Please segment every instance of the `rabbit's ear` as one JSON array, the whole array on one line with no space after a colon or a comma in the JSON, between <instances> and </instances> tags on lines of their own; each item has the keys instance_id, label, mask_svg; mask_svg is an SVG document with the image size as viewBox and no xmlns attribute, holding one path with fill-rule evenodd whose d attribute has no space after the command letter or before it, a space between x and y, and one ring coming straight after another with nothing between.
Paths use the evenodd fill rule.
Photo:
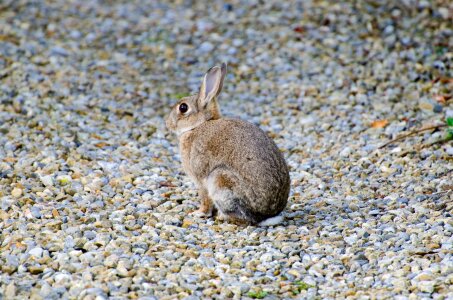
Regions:
<instances>
[{"instance_id":1,"label":"rabbit's ear","mask_svg":"<svg viewBox=\"0 0 453 300\"><path fill-rule=\"evenodd\" d=\"M198 102L200 107L203 108L214 98L220 94L225 76L227 68L226 63L222 63L221 67L217 66L213 67L207 71L204 77L200 90Z\"/></svg>"}]
</instances>

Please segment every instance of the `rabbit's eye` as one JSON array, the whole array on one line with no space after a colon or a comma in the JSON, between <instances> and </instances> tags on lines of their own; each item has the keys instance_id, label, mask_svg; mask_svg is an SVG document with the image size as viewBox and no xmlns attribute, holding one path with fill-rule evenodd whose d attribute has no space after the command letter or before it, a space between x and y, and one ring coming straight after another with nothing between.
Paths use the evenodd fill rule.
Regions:
<instances>
[{"instance_id":1,"label":"rabbit's eye","mask_svg":"<svg viewBox=\"0 0 453 300\"><path fill-rule=\"evenodd\" d=\"M188 111L188 105L185 103L183 103L179 105L179 111L184 114L185 113Z\"/></svg>"}]
</instances>

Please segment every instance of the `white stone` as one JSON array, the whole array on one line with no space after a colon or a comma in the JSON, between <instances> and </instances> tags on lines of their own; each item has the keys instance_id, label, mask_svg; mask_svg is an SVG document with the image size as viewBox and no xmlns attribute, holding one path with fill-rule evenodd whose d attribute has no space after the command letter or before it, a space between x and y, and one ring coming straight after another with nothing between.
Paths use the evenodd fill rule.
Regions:
<instances>
[{"instance_id":1,"label":"white stone","mask_svg":"<svg viewBox=\"0 0 453 300\"><path fill-rule=\"evenodd\" d=\"M420 291L428 293L432 293L434 291L435 281L421 281L417 283L417 287Z\"/></svg>"},{"instance_id":2,"label":"white stone","mask_svg":"<svg viewBox=\"0 0 453 300\"><path fill-rule=\"evenodd\" d=\"M261 262L271 262L273 258L272 254L268 253L263 254L260 258Z\"/></svg>"},{"instance_id":3,"label":"white stone","mask_svg":"<svg viewBox=\"0 0 453 300\"><path fill-rule=\"evenodd\" d=\"M205 42L201 44L199 50L202 52L206 53L210 52L214 49L214 45L209 42Z\"/></svg>"},{"instance_id":4,"label":"white stone","mask_svg":"<svg viewBox=\"0 0 453 300\"><path fill-rule=\"evenodd\" d=\"M71 280L71 276L67 274L62 273L58 273L60 274L55 275L54 280L55 278L55 282L59 282L58 283L63 281L65 282Z\"/></svg>"},{"instance_id":5,"label":"white stone","mask_svg":"<svg viewBox=\"0 0 453 300\"><path fill-rule=\"evenodd\" d=\"M53 180L51 175L47 175L45 176L41 176L41 178L40 178L42 183L47 187L49 187L53 186Z\"/></svg>"},{"instance_id":6,"label":"white stone","mask_svg":"<svg viewBox=\"0 0 453 300\"><path fill-rule=\"evenodd\" d=\"M352 149L350 147L346 147L340 152L340 156L343 157L347 157L352 153Z\"/></svg>"},{"instance_id":7,"label":"white stone","mask_svg":"<svg viewBox=\"0 0 453 300\"><path fill-rule=\"evenodd\" d=\"M29 252L29 254L38 258L42 257L43 251L43 249L39 247L36 247L32 249Z\"/></svg>"}]
</instances>

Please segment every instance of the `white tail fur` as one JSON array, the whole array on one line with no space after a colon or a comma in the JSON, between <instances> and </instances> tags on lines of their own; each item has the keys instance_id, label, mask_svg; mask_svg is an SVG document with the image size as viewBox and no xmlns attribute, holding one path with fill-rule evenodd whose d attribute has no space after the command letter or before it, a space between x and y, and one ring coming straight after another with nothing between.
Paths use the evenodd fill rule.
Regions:
<instances>
[{"instance_id":1,"label":"white tail fur","mask_svg":"<svg viewBox=\"0 0 453 300\"><path fill-rule=\"evenodd\" d=\"M258 226L274 226L280 224L282 221L283 223L284 217L282 215L279 215L266 219L258 224Z\"/></svg>"}]
</instances>

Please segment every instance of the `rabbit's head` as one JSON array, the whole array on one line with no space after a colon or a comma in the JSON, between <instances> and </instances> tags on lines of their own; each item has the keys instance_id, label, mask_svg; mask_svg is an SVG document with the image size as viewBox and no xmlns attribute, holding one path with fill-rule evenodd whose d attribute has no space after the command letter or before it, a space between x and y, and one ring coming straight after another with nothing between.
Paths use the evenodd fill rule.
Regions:
<instances>
[{"instance_id":1,"label":"rabbit's head","mask_svg":"<svg viewBox=\"0 0 453 300\"><path fill-rule=\"evenodd\" d=\"M194 95L182 98L172 109L166 120L166 124L167 128L179 135L195 128L207 121L220 118L220 112L216 98L221 91L227 68L226 64L222 63L221 67L217 66L213 67L207 71L202 82L199 93Z\"/></svg>"}]
</instances>

